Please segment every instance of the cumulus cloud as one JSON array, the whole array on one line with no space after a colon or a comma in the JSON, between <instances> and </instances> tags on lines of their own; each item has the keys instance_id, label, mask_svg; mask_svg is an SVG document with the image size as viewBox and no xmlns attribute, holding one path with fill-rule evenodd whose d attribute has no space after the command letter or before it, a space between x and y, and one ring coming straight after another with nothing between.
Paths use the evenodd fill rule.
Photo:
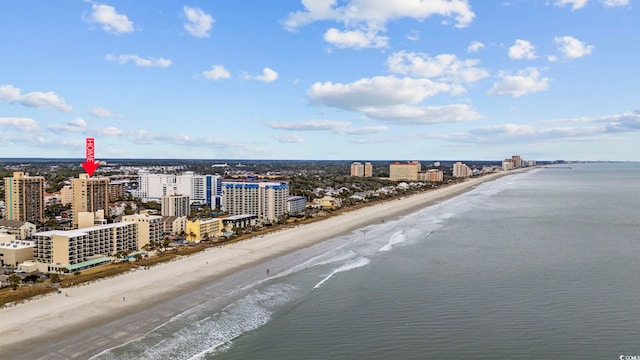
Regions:
<instances>
[{"instance_id":1,"label":"cumulus cloud","mask_svg":"<svg viewBox=\"0 0 640 360\"><path fill-rule=\"evenodd\" d=\"M89 130L88 126L85 120L81 118L77 118L68 122L64 125L57 125L59 124L49 125L47 128L48 131L55 133L63 134L76 133L84 133Z\"/></svg>"},{"instance_id":2,"label":"cumulus cloud","mask_svg":"<svg viewBox=\"0 0 640 360\"><path fill-rule=\"evenodd\" d=\"M0 127L7 129L13 129L22 132L36 132L40 130L39 126L35 120L30 118L14 117L0 117Z\"/></svg>"},{"instance_id":3,"label":"cumulus cloud","mask_svg":"<svg viewBox=\"0 0 640 360\"><path fill-rule=\"evenodd\" d=\"M488 95L497 96L506 96L519 97L528 94L548 90L550 79L545 77L541 77L539 70L536 68L527 68L527 69L520 71L516 74L512 75L507 72L501 72L499 76L502 80L496 83L495 83L491 90L489 90Z\"/></svg>"},{"instance_id":4,"label":"cumulus cloud","mask_svg":"<svg viewBox=\"0 0 640 360\"><path fill-rule=\"evenodd\" d=\"M115 55L109 54L105 56L107 60L115 62L119 64L126 64L130 62L134 63L137 67L157 67L166 68L173 64L171 60L163 58L155 58L151 57L145 58L135 54L129 54Z\"/></svg>"},{"instance_id":5,"label":"cumulus cloud","mask_svg":"<svg viewBox=\"0 0 640 360\"><path fill-rule=\"evenodd\" d=\"M268 67L264 67L262 75L251 75L245 74L244 77L245 79L252 80L263 81L261 82L269 83L274 81L278 79L279 76L277 72L272 69Z\"/></svg>"},{"instance_id":6,"label":"cumulus cloud","mask_svg":"<svg viewBox=\"0 0 640 360\"><path fill-rule=\"evenodd\" d=\"M330 44L339 48L354 48L358 49L369 48L383 48L388 47L388 42L389 38L384 36L379 36L375 30L361 31L363 30L343 31L333 28L329 28L324 35L324 40Z\"/></svg>"},{"instance_id":7,"label":"cumulus cloud","mask_svg":"<svg viewBox=\"0 0 640 360\"><path fill-rule=\"evenodd\" d=\"M470 106L465 104L452 104L454 105L436 106L415 106L401 105L389 107L364 109L364 111L368 117L382 121L406 125L423 125L443 123L450 123L480 120L484 117Z\"/></svg>"},{"instance_id":8,"label":"cumulus cloud","mask_svg":"<svg viewBox=\"0 0 640 360\"><path fill-rule=\"evenodd\" d=\"M594 47L593 45L587 45L579 40L573 37L569 36L563 36L561 37L555 37L553 41L561 55L563 59L571 60L575 59L589 55L592 51ZM549 59L552 62L557 60L557 57L553 56L549 57Z\"/></svg>"},{"instance_id":9,"label":"cumulus cloud","mask_svg":"<svg viewBox=\"0 0 640 360\"><path fill-rule=\"evenodd\" d=\"M628 0L602 0L602 4L606 7L610 7L625 6L629 4L631 2Z\"/></svg>"},{"instance_id":10,"label":"cumulus cloud","mask_svg":"<svg viewBox=\"0 0 640 360\"><path fill-rule=\"evenodd\" d=\"M117 12L114 7L102 4L96 4L98 3L92 5L92 12L87 21L101 25L104 31L116 34L122 34L134 32L133 22L129 20L127 16Z\"/></svg>"},{"instance_id":11,"label":"cumulus cloud","mask_svg":"<svg viewBox=\"0 0 640 360\"><path fill-rule=\"evenodd\" d=\"M571 10L577 10L585 7L588 2L588 0L556 0L554 4L555 5L560 7L562 6L569 5L571 6Z\"/></svg>"},{"instance_id":12,"label":"cumulus cloud","mask_svg":"<svg viewBox=\"0 0 640 360\"><path fill-rule=\"evenodd\" d=\"M0 85L0 101L4 101L10 103L19 103L25 106L41 108L53 108L59 110L68 112L72 110L71 106L66 104L65 100L53 92L38 92L22 93L20 89L11 85Z\"/></svg>"},{"instance_id":13,"label":"cumulus cloud","mask_svg":"<svg viewBox=\"0 0 640 360\"><path fill-rule=\"evenodd\" d=\"M316 21L332 20L348 24L376 24L376 26L382 26L390 20L402 18L412 18L418 20L422 20L435 15L455 19L455 26L460 28L469 26L475 16L467 0L441 0L425 1L419 0L385 1L352 0L340 1L341 7L336 0L302 0L304 10L290 13L284 21L285 28L293 30Z\"/></svg>"},{"instance_id":14,"label":"cumulus cloud","mask_svg":"<svg viewBox=\"0 0 640 360\"><path fill-rule=\"evenodd\" d=\"M202 11L201 9L187 6L184 6L183 10L186 21L184 24L184 28L192 35L196 37L203 38L209 37L209 33L215 20L212 16Z\"/></svg>"},{"instance_id":15,"label":"cumulus cloud","mask_svg":"<svg viewBox=\"0 0 640 360\"><path fill-rule=\"evenodd\" d=\"M307 96L312 103L326 105L343 109L359 111L364 108L373 107L382 107L412 103L417 103L427 98L441 93L454 92L460 88L453 85L436 82L428 79L400 78L393 76L380 76L371 78L364 78L348 84L327 82L321 83L314 83L308 91Z\"/></svg>"},{"instance_id":16,"label":"cumulus cloud","mask_svg":"<svg viewBox=\"0 0 640 360\"><path fill-rule=\"evenodd\" d=\"M224 66L220 65L212 65L211 69L207 70L202 73L204 77L208 79L213 80L227 79L231 77L230 73Z\"/></svg>"},{"instance_id":17,"label":"cumulus cloud","mask_svg":"<svg viewBox=\"0 0 640 360\"><path fill-rule=\"evenodd\" d=\"M511 59L525 59L529 60L534 59L538 56L535 55L534 46L530 42L525 40L517 39L514 45L509 48L508 54Z\"/></svg>"},{"instance_id":18,"label":"cumulus cloud","mask_svg":"<svg viewBox=\"0 0 640 360\"><path fill-rule=\"evenodd\" d=\"M475 53L484 48L486 48L485 47L484 43L476 41L474 41L468 46L467 51L469 53Z\"/></svg>"},{"instance_id":19,"label":"cumulus cloud","mask_svg":"<svg viewBox=\"0 0 640 360\"><path fill-rule=\"evenodd\" d=\"M304 139L299 136L296 134L283 134L285 135L275 136L274 137L278 142L285 143L304 143Z\"/></svg>"},{"instance_id":20,"label":"cumulus cloud","mask_svg":"<svg viewBox=\"0 0 640 360\"><path fill-rule=\"evenodd\" d=\"M424 53L415 53L400 51L389 56L386 62L390 72L406 75L428 78L438 78L445 81L473 83L490 75L487 70L477 67L479 60L459 59L453 54L442 54L432 57Z\"/></svg>"},{"instance_id":21,"label":"cumulus cloud","mask_svg":"<svg viewBox=\"0 0 640 360\"><path fill-rule=\"evenodd\" d=\"M273 129L291 131L324 131L331 132L335 134L358 135L365 135L378 133L388 131L388 127L384 126L373 126L355 127L352 123L348 122L329 120L306 120L308 121L292 122L268 122L266 126Z\"/></svg>"},{"instance_id":22,"label":"cumulus cloud","mask_svg":"<svg viewBox=\"0 0 640 360\"><path fill-rule=\"evenodd\" d=\"M111 111L107 109L102 107L97 106L93 108L92 108L89 113L90 115L99 118L120 118L123 116L116 114L115 114Z\"/></svg>"}]
</instances>

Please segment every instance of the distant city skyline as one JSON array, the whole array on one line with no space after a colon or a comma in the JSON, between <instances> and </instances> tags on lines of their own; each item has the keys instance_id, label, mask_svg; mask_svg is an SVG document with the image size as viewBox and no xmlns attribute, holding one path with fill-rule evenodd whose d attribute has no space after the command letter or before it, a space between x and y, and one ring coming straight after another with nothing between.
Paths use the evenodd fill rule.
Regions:
<instances>
[{"instance_id":1,"label":"distant city skyline","mask_svg":"<svg viewBox=\"0 0 640 360\"><path fill-rule=\"evenodd\" d=\"M3 36L3 55L0 59L0 158L83 158L86 137L95 138L95 159L206 159L377 160L501 160L514 153L531 160L640 161L640 67L636 66L640 51L637 0L525 0L487 1L441 0L425 2L414 0L379 1L367 0L198 1L178 2L161 0L142 4L123 0L52 2L25 0L0 3L0 32Z\"/></svg>"}]
</instances>

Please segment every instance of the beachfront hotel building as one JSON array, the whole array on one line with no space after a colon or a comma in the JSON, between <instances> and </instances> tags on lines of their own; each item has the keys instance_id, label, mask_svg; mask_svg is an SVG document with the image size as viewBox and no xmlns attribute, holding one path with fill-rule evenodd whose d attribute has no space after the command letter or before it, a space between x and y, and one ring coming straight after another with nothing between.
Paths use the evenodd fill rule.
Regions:
<instances>
[{"instance_id":1,"label":"beachfront hotel building","mask_svg":"<svg viewBox=\"0 0 640 360\"><path fill-rule=\"evenodd\" d=\"M199 219L192 221L188 221L186 227L186 236L187 240L191 242L199 240L212 239L222 236L224 228L223 226L223 222L221 218L211 218L209 219Z\"/></svg>"},{"instance_id":2,"label":"beachfront hotel building","mask_svg":"<svg viewBox=\"0 0 640 360\"><path fill-rule=\"evenodd\" d=\"M289 197L289 187L287 183L273 182L255 182L223 181L223 209L230 215L239 215L248 214L257 215L259 219L269 221L276 221L286 213L287 200Z\"/></svg>"},{"instance_id":3,"label":"beachfront hotel building","mask_svg":"<svg viewBox=\"0 0 640 360\"><path fill-rule=\"evenodd\" d=\"M5 234L13 235L17 240L28 240L31 235L35 233L37 228L35 224L28 222L13 220L0 220L0 235Z\"/></svg>"},{"instance_id":4,"label":"beachfront hotel building","mask_svg":"<svg viewBox=\"0 0 640 360\"><path fill-rule=\"evenodd\" d=\"M357 177L371 177L373 173L373 167L371 163L366 161L363 165L361 162L353 162L351 165L350 172L350 176Z\"/></svg>"},{"instance_id":5,"label":"beachfront hotel building","mask_svg":"<svg viewBox=\"0 0 640 360\"><path fill-rule=\"evenodd\" d=\"M137 249L142 249L143 247L151 242L158 243L163 239L163 234L164 230L163 225L163 216L144 214L136 214L132 215L126 215L121 218L123 222L137 223Z\"/></svg>"},{"instance_id":6,"label":"beachfront hotel building","mask_svg":"<svg viewBox=\"0 0 640 360\"><path fill-rule=\"evenodd\" d=\"M120 252L138 250L137 224L132 222L120 222L74 230L64 231L59 230L47 231L34 234L31 239L35 242L34 258L39 270L45 272L53 272L60 268L66 268L71 271L81 270L111 261L111 256Z\"/></svg>"},{"instance_id":7,"label":"beachfront hotel building","mask_svg":"<svg viewBox=\"0 0 640 360\"><path fill-rule=\"evenodd\" d=\"M80 174L78 179L72 179L71 182L72 195L73 199L71 204L72 212L72 224L75 229L79 228L80 224L81 213L97 213L101 211L103 216L109 213L108 198L108 188L109 178L91 178L86 174Z\"/></svg>"},{"instance_id":8,"label":"beachfront hotel building","mask_svg":"<svg viewBox=\"0 0 640 360\"><path fill-rule=\"evenodd\" d=\"M138 173L138 188L136 196L142 199L143 202L154 201L161 202L163 196L173 194L181 194L189 197L190 204L197 204L206 205L212 209L221 205L222 185L222 178L218 175L201 175L190 172L186 172L180 175L172 174L154 174L141 169Z\"/></svg>"},{"instance_id":9,"label":"beachfront hotel building","mask_svg":"<svg viewBox=\"0 0 640 360\"><path fill-rule=\"evenodd\" d=\"M421 170L421 163L418 161L411 161L404 163L396 162L390 165L390 173L389 178L393 181L418 181L418 174Z\"/></svg>"},{"instance_id":10,"label":"beachfront hotel building","mask_svg":"<svg viewBox=\"0 0 640 360\"><path fill-rule=\"evenodd\" d=\"M287 208L286 210L288 214L298 214L303 212L306 207L306 198L303 196L292 196L287 199Z\"/></svg>"},{"instance_id":11,"label":"beachfront hotel building","mask_svg":"<svg viewBox=\"0 0 640 360\"><path fill-rule=\"evenodd\" d=\"M458 177L456 178L463 177L470 177L472 174L472 170L465 164L461 162L457 162L453 164L453 177Z\"/></svg>"},{"instance_id":12,"label":"beachfront hotel building","mask_svg":"<svg viewBox=\"0 0 640 360\"><path fill-rule=\"evenodd\" d=\"M161 216L175 216L179 217L184 216L188 216L190 212L189 196L176 194L172 194L174 193L162 196L161 205Z\"/></svg>"},{"instance_id":13,"label":"beachfront hotel building","mask_svg":"<svg viewBox=\"0 0 640 360\"><path fill-rule=\"evenodd\" d=\"M44 177L40 176L30 176L22 172L13 172L13 177L4 177L5 199L5 219L9 220L24 221L35 223L40 223L44 222Z\"/></svg>"},{"instance_id":14,"label":"beachfront hotel building","mask_svg":"<svg viewBox=\"0 0 640 360\"><path fill-rule=\"evenodd\" d=\"M0 266L16 267L24 261L33 259L35 242L22 240L16 240L13 235L0 235Z\"/></svg>"},{"instance_id":15,"label":"beachfront hotel building","mask_svg":"<svg viewBox=\"0 0 640 360\"><path fill-rule=\"evenodd\" d=\"M430 169L426 171L422 171L418 173L418 181L440 182L444 181L444 172L438 169Z\"/></svg>"},{"instance_id":16,"label":"beachfront hotel building","mask_svg":"<svg viewBox=\"0 0 640 360\"><path fill-rule=\"evenodd\" d=\"M511 159L512 159L514 169L515 168L520 168L523 166L523 162L521 156L519 155L512 155Z\"/></svg>"}]
</instances>

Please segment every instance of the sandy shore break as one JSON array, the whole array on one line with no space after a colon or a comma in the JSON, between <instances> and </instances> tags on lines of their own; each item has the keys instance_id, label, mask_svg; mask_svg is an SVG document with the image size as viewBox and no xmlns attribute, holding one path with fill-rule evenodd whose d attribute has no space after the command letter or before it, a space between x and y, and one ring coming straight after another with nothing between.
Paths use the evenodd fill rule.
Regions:
<instances>
[{"instance_id":1,"label":"sandy shore break","mask_svg":"<svg viewBox=\"0 0 640 360\"><path fill-rule=\"evenodd\" d=\"M366 207L313 223L299 226L211 249L145 270L135 271L84 286L63 289L63 294L55 294L11 307L0 309L0 347L50 335L61 329L86 326L97 319L113 319L124 316L144 304L156 303L173 296L181 290L206 279L227 274L252 264L294 251L382 220L407 214L436 202L465 192L483 182L527 170L526 168L517 170L492 174L422 193Z\"/></svg>"}]
</instances>

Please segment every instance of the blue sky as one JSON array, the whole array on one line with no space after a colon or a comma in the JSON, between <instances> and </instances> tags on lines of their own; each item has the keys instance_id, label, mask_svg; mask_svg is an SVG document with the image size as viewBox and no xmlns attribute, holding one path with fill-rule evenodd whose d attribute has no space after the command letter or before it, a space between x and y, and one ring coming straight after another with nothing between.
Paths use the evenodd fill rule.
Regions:
<instances>
[{"instance_id":1,"label":"blue sky","mask_svg":"<svg viewBox=\"0 0 640 360\"><path fill-rule=\"evenodd\" d=\"M104 1L59 1L7 0L0 2L0 157L84 157L84 138L95 137L95 158L302 159L351 159L355 160L460 159L499 160L517 153L527 160L640 160L640 16L636 0L508 0L500 1L430 0L318 0Z\"/></svg>"}]
</instances>

